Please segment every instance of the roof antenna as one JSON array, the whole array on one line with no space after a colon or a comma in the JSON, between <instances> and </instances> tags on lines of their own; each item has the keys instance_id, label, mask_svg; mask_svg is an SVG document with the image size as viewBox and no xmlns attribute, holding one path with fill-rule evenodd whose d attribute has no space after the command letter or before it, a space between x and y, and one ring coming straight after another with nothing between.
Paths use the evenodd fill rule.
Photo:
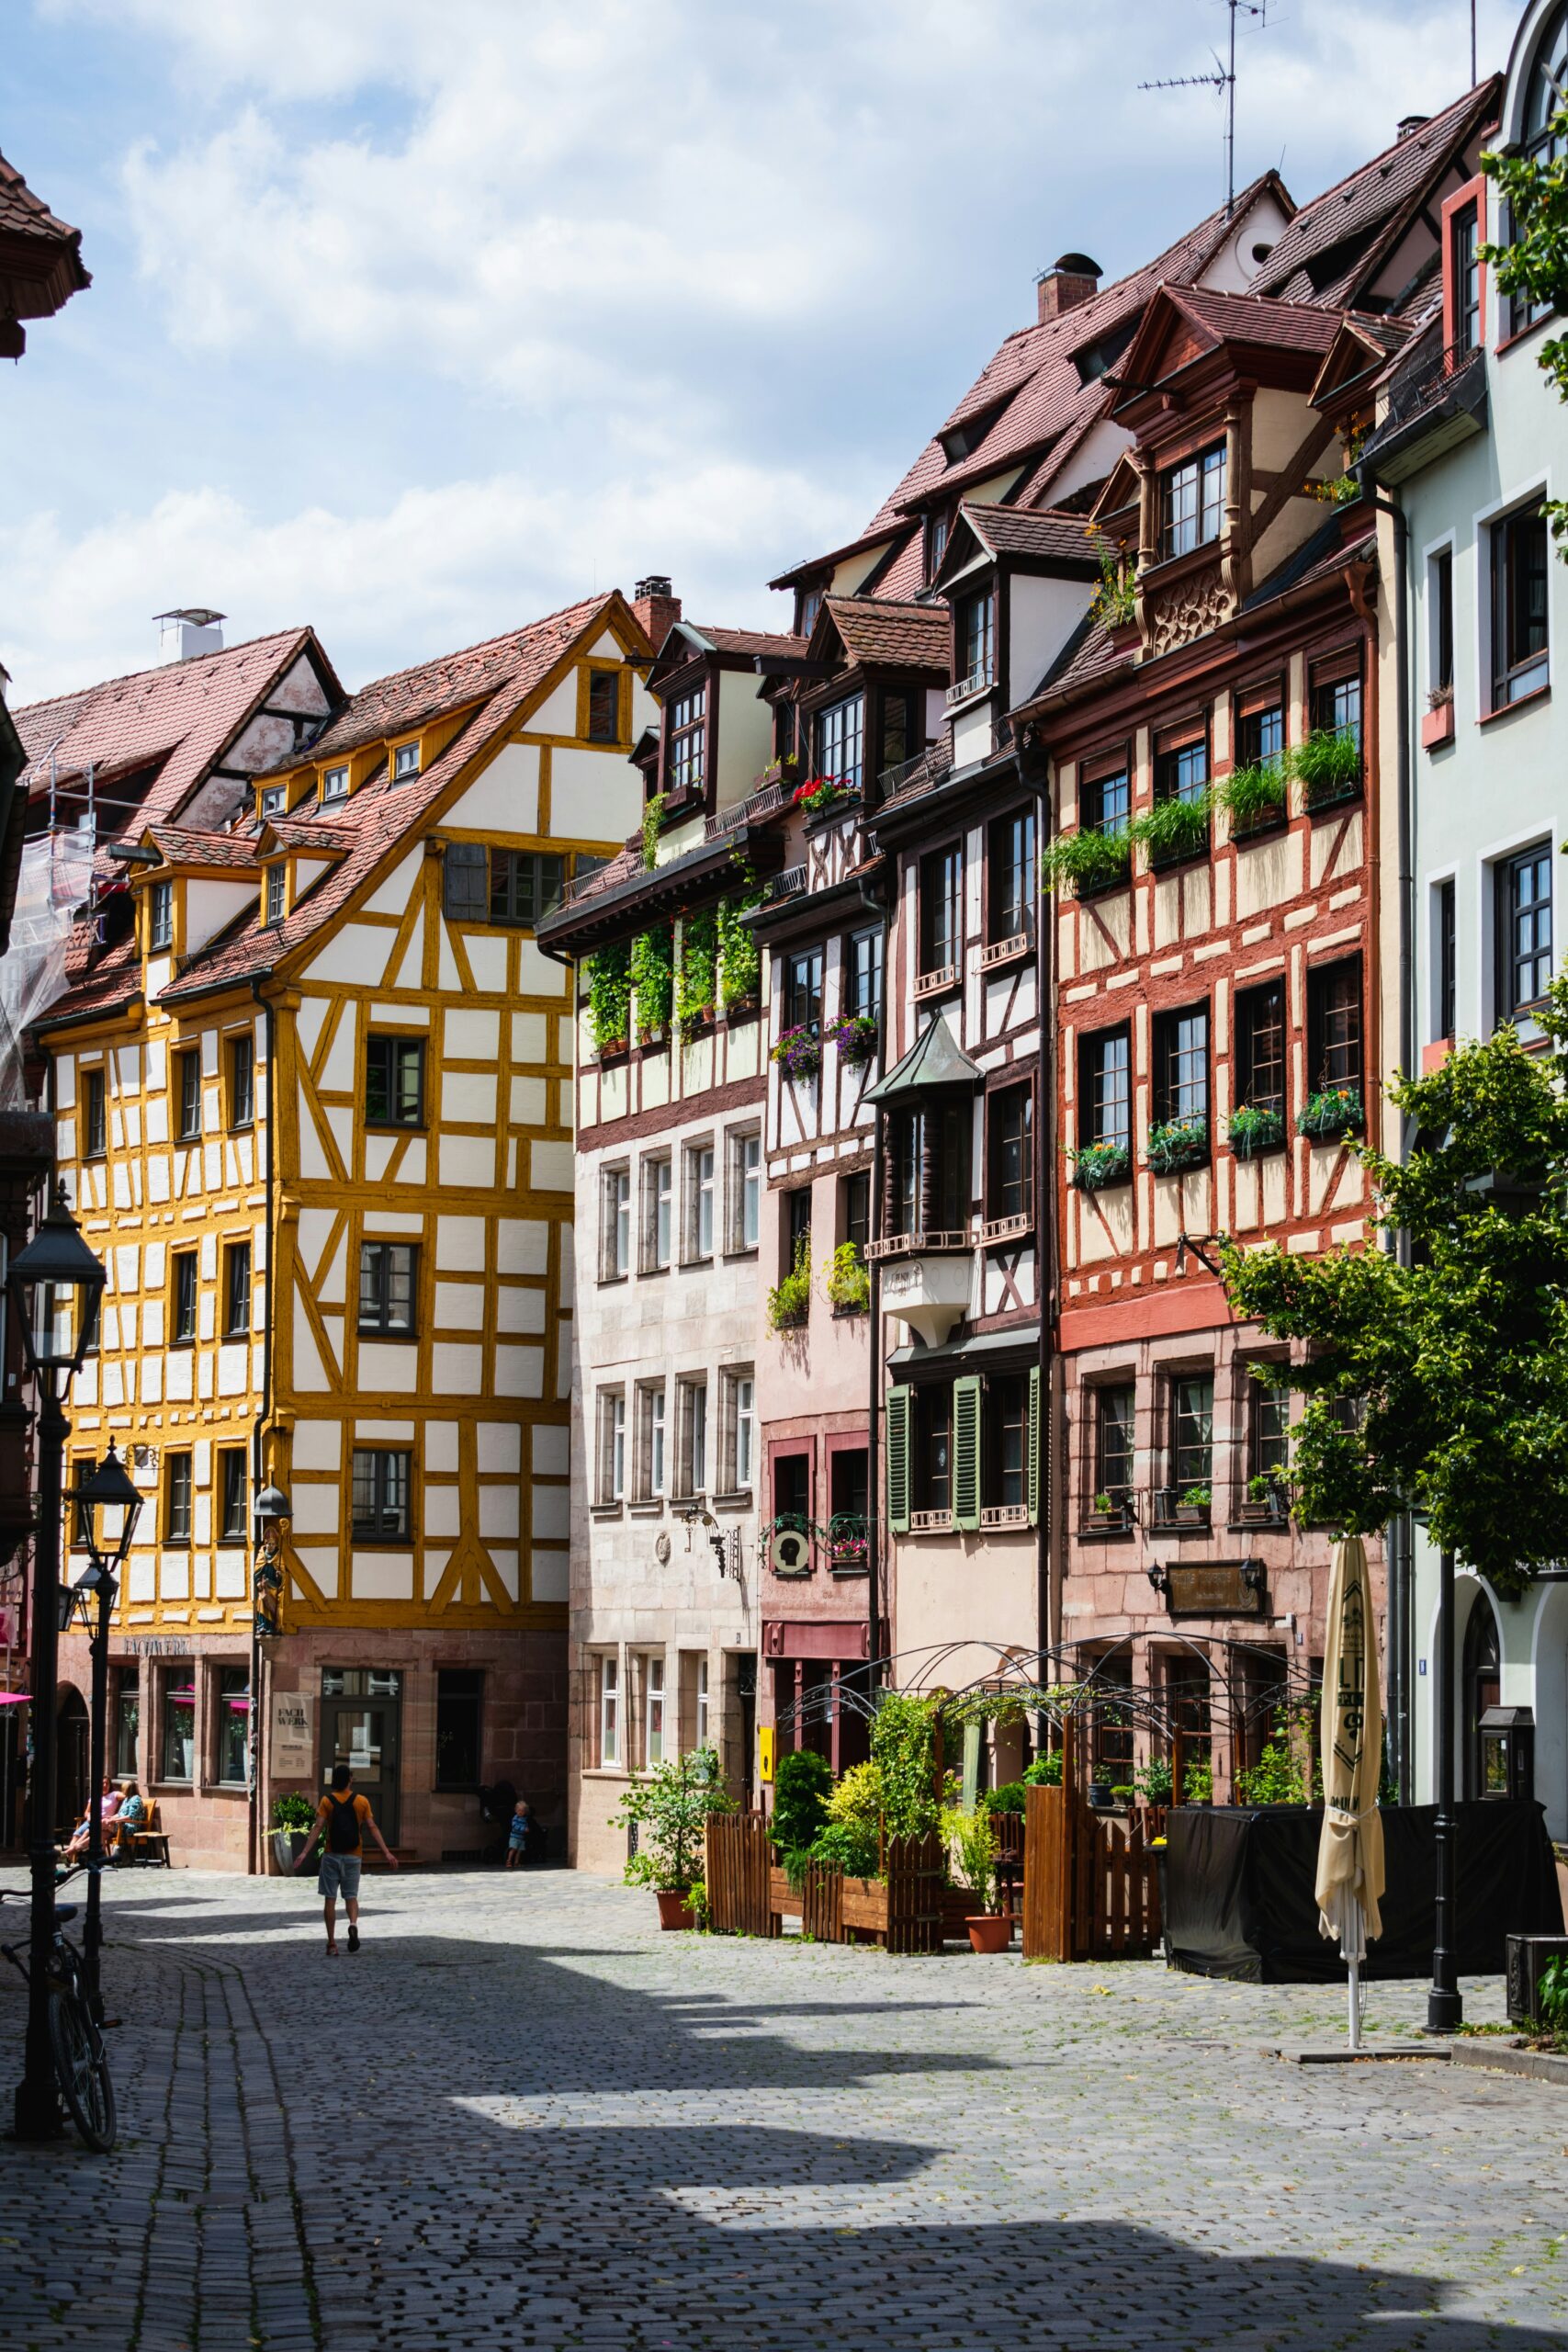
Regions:
<instances>
[{"instance_id":1,"label":"roof antenna","mask_svg":"<svg viewBox=\"0 0 1568 2352\"><path fill-rule=\"evenodd\" d=\"M1224 216L1227 220L1233 216L1235 204L1235 49L1237 12L1258 18L1261 26L1266 28L1268 0L1225 0L1229 12L1228 67L1214 54L1214 71L1211 74L1140 83L1137 87L1145 91L1191 86L1208 86L1223 94L1226 108L1225 145L1227 189Z\"/></svg>"}]
</instances>

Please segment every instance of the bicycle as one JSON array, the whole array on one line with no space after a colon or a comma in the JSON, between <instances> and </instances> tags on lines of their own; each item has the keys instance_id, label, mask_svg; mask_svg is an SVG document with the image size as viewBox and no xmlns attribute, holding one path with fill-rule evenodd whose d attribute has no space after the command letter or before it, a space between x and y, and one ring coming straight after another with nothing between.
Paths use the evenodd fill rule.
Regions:
<instances>
[{"instance_id":1,"label":"bicycle","mask_svg":"<svg viewBox=\"0 0 1568 2352\"><path fill-rule=\"evenodd\" d=\"M116 2099L101 2034L101 1996L95 2000L84 1986L85 1955L65 1932L66 1925L77 1916L78 1905L56 1903L48 1979L48 2018L51 2047L57 2083L78 2134L89 2150L105 2154L114 2148L118 2127ZM12 1944L0 1944L0 1951L28 1982L31 1981L26 1958L29 1938ZM29 1901L31 1896L0 1889L0 1901ZM60 1883L76 1873L64 1873Z\"/></svg>"}]
</instances>

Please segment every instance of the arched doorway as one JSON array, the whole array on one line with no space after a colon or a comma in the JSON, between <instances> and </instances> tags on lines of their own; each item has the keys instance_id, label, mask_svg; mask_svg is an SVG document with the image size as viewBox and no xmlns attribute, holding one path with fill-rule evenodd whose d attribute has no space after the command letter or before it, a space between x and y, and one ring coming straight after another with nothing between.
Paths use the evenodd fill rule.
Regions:
<instances>
[{"instance_id":1,"label":"arched doorway","mask_svg":"<svg viewBox=\"0 0 1568 2352\"><path fill-rule=\"evenodd\" d=\"M87 1805L89 1755L89 1720L86 1703L79 1691L68 1685L61 1690L56 1718L57 1740L55 1822L57 1828L71 1830L82 1820Z\"/></svg>"},{"instance_id":2,"label":"arched doorway","mask_svg":"<svg viewBox=\"0 0 1568 2352\"><path fill-rule=\"evenodd\" d=\"M1469 1800L1487 1794L1479 1724L1487 1709L1500 1704L1500 1642L1496 1616L1487 1594L1478 1589L1465 1630L1461 1679L1462 1794Z\"/></svg>"}]
</instances>

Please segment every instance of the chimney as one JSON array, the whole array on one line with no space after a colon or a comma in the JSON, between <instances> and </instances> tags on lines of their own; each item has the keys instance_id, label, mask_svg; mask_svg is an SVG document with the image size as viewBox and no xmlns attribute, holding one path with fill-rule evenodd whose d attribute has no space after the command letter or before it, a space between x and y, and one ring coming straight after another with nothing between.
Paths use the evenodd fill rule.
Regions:
<instances>
[{"instance_id":1,"label":"chimney","mask_svg":"<svg viewBox=\"0 0 1568 2352\"><path fill-rule=\"evenodd\" d=\"M221 624L226 616L209 607L176 608L155 616L160 625L160 662L166 664L188 660L223 649Z\"/></svg>"},{"instance_id":2,"label":"chimney","mask_svg":"<svg viewBox=\"0 0 1568 2352\"><path fill-rule=\"evenodd\" d=\"M1051 267L1037 277L1037 320L1041 324L1093 298L1098 292L1101 271L1099 264L1082 253L1068 253L1059 257Z\"/></svg>"},{"instance_id":3,"label":"chimney","mask_svg":"<svg viewBox=\"0 0 1568 2352\"><path fill-rule=\"evenodd\" d=\"M1399 119L1397 125L1397 143L1402 143L1426 126L1430 117L1419 114L1411 114Z\"/></svg>"},{"instance_id":4,"label":"chimney","mask_svg":"<svg viewBox=\"0 0 1568 2352\"><path fill-rule=\"evenodd\" d=\"M673 594L670 576L650 574L637 582L631 608L649 638L657 655L671 628L682 618L682 600Z\"/></svg>"}]
</instances>

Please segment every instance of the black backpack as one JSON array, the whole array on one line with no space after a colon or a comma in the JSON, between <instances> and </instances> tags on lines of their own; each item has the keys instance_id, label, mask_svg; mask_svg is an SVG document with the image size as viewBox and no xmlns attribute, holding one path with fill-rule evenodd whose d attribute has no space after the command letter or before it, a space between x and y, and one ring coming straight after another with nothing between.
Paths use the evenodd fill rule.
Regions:
<instances>
[{"instance_id":1,"label":"black backpack","mask_svg":"<svg viewBox=\"0 0 1568 2352\"><path fill-rule=\"evenodd\" d=\"M359 1827L354 1796L340 1799L329 1792L328 1801L333 1808L328 1822L326 1844L329 1851L339 1854L353 1852L360 1844Z\"/></svg>"}]
</instances>

